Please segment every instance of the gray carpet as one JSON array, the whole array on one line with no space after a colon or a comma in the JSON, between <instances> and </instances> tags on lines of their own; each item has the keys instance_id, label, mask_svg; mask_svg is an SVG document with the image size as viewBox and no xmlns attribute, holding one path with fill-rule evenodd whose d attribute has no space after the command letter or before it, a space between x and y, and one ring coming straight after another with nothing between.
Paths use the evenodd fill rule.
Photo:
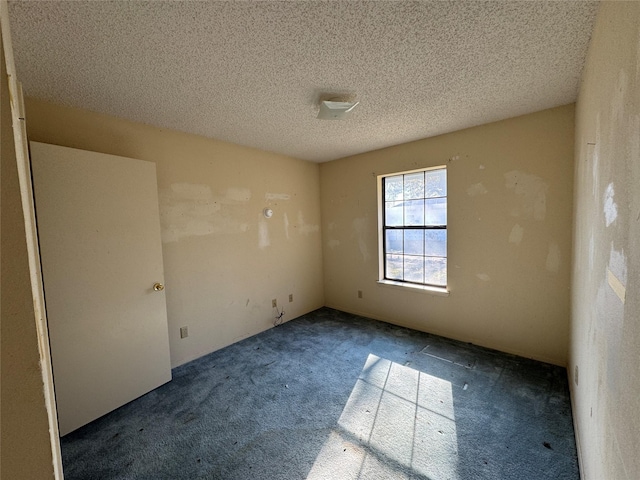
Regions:
<instances>
[{"instance_id":1,"label":"gray carpet","mask_svg":"<svg viewBox=\"0 0 640 480\"><path fill-rule=\"evenodd\" d=\"M324 308L306 315L175 369L171 382L61 439L65 479L424 479L435 480L496 479L579 479L566 373L565 369Z\"/></svg>"}]
</instances>

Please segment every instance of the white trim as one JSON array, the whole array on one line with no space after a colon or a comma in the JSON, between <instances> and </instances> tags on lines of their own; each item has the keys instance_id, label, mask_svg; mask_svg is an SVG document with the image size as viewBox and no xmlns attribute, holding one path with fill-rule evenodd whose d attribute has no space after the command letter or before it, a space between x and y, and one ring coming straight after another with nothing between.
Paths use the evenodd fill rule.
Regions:
<instances>
[{"instance_id":1,"label":"white trim","mask_svg":"<svg viewBox=\"0 0 640 480\"><path fill-rule=\"evenodd\" d=\"M391 173L379 174L376 179L377 191L377 204L378 222L377 226L378 236L378 277L377 284L403 288L416 291L421 291L441 296L448 296L449 294L447 287L438 287L425 285L411 284L404 282L400 282L389 280L384 278L384 264L385 258L383 233L385 232L383 226L384 222L383 213L384 205L383 197L384 193L382 188L383 182L383 178L387 177L434 170L444 169L447 175L447 188L448 186L448 170L446 165L439 165L435 166L421 168L399 172ZM448 204L448 187L447 189L447 206ZM448 219L447 221L447 237L448 235ZM448 206L447 208L447 217L448 215Z\"/></svg>"},{"instance_id":2,"label":"white trim","mask_svg":"<svg viewBox=\"0 0 640 480\"><path fill-rule=\"evenodd\" d=\"M384 177L389 176L386 174L377 176L377 201L376 205L378 216L377 230L378 232L378 280L383 282L384 278L384 231L383 227L384 221L384 214L383 210L384 200L382 188Z\"/></svg>"},{"instance_id":3,"label":"white trim","mask_svg":"<svg viewBox=\"0 0 640 480\"><path fill-rule=\"evenodd\" d=\"M378 285L395 288L399 288L404 289L409 291L420 292L426 293L438 296L450 296L450 291L445 287L440 287L425 285L421 285L403 282L399 282L388 280L382 279L377 281Z\"/></svg>"},{"instance_id":4,"label":"white trim","mask_svg":"<svg viewBox=\"0 0 640 480\"><path fill-rule=\"evenodd\" d=\"M23 212L34 310L43 384L45 407L47 412L53 467L54 479L63 480L63 473L53 379L43 287L34 206L30 164L28 149L22 88L17 79L12 46L7 0L0 0L0 18L11 105L12 121Z\"/></svg>"},{"instance_id":5,"label":"white trim","mask_svg":"<svg viewBox=\"0 0 640 480\"><path fill-rule=\"evenodd\" d=\"M577 406L575 401L576 395L576 389L577 387L574 383L575 380L571 371L572 364L570 360L566 369L569 386L573 425L577 453L577 457L580 477L581 480L586 480L585 464L582 453L582 447L579 423L578 422Z\"/></svg>"}]
</instances>

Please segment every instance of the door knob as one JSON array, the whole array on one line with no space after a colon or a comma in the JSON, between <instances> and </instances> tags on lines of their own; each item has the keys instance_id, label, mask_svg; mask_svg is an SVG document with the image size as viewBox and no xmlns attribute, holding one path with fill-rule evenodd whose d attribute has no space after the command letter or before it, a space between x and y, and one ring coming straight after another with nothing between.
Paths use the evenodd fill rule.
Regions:
<instances>
[{"instance_id":1,"label":"door knob","mask_svg":"<svg viewBox=\"0 0 640 480\"><path fill-rule=\"evenodd\" d=\"M153 289L156 291L160 291L164 290L164 285L162 283L158 283L158 282L153 285Z\"/></svg>"}]
</instances>

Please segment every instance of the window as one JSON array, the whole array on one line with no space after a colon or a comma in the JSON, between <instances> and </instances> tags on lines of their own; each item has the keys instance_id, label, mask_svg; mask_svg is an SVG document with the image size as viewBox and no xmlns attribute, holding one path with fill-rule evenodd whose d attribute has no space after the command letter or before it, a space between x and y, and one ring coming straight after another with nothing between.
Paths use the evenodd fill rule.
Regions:
<instances>
[{"instance_id":1,"label":"window","mask_svg":"<svg viewBox=\"0 0 640 480\"><path fill-rule=\"evenodd\" d=\"M381 213L381 280L409 284L438 287L446 287L447 283L447 174L445 166L429 169L401 173L381 177Z\"/></svg>"}]
</instances>

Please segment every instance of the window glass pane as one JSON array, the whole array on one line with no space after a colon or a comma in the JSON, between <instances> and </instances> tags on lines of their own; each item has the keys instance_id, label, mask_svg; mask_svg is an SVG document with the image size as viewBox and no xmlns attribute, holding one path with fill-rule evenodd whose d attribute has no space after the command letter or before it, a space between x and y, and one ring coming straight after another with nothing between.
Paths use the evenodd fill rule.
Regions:
<instances>
[{"instance_id":1,"label":"window glass pane","mask_svg":"<svg viewBox=\"0 0 640 480\"><path fill-rule=\"evenodd\" d=\"M424 230L424 238L425 244L424 255L429 256L434 256L447 257L447 230Z\"/></svg>"},{"instance_id":2,"label":"window glass pane","mask_svg":"<svg viewBox=\"0 0 640 480\"><path fill-rule=\"evenodd\" d=\"M419 283L424 283L424 257L418 256L404 256L404 280L407 281Z\"/></svg>"},{"instance_id":3,"label":"window glass pane","mask_svg":"<svg viewBox=\"0 0 640 480\"><path fill-rule=\"evenodd\" d=\"M425 283L427 284L441 286L446 286L447 267L446 258L429 257L425 257Z\"/></svg>"},{"instance_id":4,"label":"window glass pane","mask_svg":"<svg viewBox=\"0 0 640 480\"><path fill-rule=\"evenodd\" d=\"M410 255L423 255L424 249L424 237L423 230L404 230L404 253Z\"/></svg>"},{"instance_id":5,"label":"window glass pane","mask_svg":"<svg viewBox=\"0 0 640 480\"><path fill-rule=\"evenodd\" d=\"M420 199L424 198L425 189L424 188L424 172L417 172L419 173L407 174L404 177L404 200L416 199Z\"/></svg>"},{"instance_id":6,"label":"window glass pane","mask_svg":"<svg viewBox=\"0 0 640 480\"><path fill-rule=\"evenodd\" d=\"M403 257L400 255L386 255L386 278L394 280L403 280Z\"/></svg>"},{"instance_id":7,"label":"window glass pane","mask_svg":"<svg viewBox=\"0 0 640 480\"><path fill-rule=\"evenodd\" d=\"M403 230L386 230L386 253L403 253Z\"/></svg>"},{"instance_id":8,"label":"window glass pane","mask_svg":"<svg viewBox=\"0 0 640 480\"><path fill-rule=\"evenodd\" d=\"M385 220L387 226L403 226L403 217L404 207L403 209L404 202L385 202Z\"/></svg>"},{"instance_id":9,"label":"window glass pane","mask_svg":"<svg viewBox=\"0 0 640 480\"><path fill-rule=\"evenodd\" d=\"M425 225L447 225L447 198L435 198L425 200L426 204L425 219Z\"/></svg>"},{"instance_id":10,"label":"window glass pane","mask_svg":"<svg viewBox=\"0 0 640 480\"><path fill-rule=\"evenodd\" d=\"M405 216L404 221L404 225L411 226L419 226L424 225L424 200L410 200L404 202Z\"/></svg>"},{"instance_id":11,"label":"window glass pane","mask_svg":"<svg viewBox=\"0 0 640 480\"><path fill-rule=\"evenodd\" d=\"M426 174L426 197L443 197L447 195L446 169L439 169L425 172Z\"/></svg>"},{"instance_id":12,"label":"window glass pane","mask_svg":"<svg viewBox=\"0 0 640 480\"><path fill-rule=\"evenodd\" d=\"M385 193L385 201L394 201L403 199L403 174L398 176L387 177L384 179Z\"/></svg>"},{"instance_id":13,"label":"window glass pane","mask_svg":"<svg viewBox=\"0 0 640 480\"><path fill-rule=\"evenodd\" d=\"M447 172L445 167L432 170L426 170L389 176L382 179L382 184L384 199L383 203L384 247L383 255L385 278L396 281L439 286L446 286L447 282L447 183Z\"/></svg>"}]
</instances>

